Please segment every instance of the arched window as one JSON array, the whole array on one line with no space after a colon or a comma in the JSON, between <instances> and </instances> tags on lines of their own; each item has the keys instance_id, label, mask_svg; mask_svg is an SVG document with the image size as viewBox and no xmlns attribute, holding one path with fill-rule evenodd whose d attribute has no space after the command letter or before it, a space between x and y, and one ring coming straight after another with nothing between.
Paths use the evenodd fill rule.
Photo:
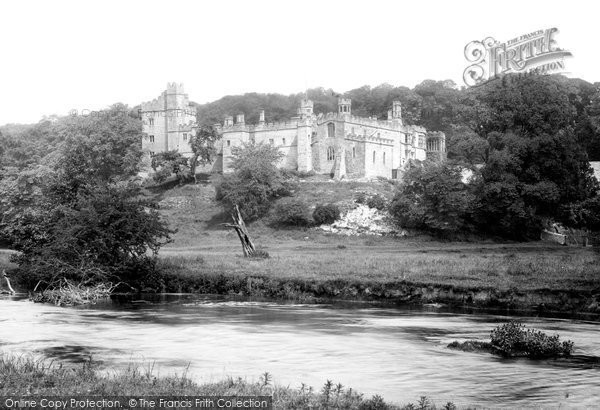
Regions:
<instances>
[{"instance_id":1,"label":"arched window","mask_svg":"<svg viewBox=\"0 0 600 410\"><path fill-rule=\"evenodd\" d=\"M335 136L335 125L334 123L330 123L327 125L328 131L328 137L330 138L334 138Z\"/></svg>"},{"instance_id":2,"label":"arched window","mask_svg":"<svg viewBox=\"0 0 600 410\"><path fill-rule=\"evenodd\" d=\"M329 161L333 161L334 159L335 152L333 147L328 147L327 150L327 160Z\"/></svg>"},{"instance_id":3,"label":"arched window","mask_svg":"<svg viewBox=\"0 0 600 410\"><path fill-rule=\"evenodd\" d=\"M385 155L385 151L383 154L383 164L385 164L385 158L386 160Z\"/></svg>"},{"instance_id":4,"label":"arched window","mask_svg":"<svg viewBox=\"0 0 600 410\"><path fill-rule=\"evenodd\" d=\"M376 151L373 151L373 163L377 162L376 161Z\"/></svg>"}]
</instances>

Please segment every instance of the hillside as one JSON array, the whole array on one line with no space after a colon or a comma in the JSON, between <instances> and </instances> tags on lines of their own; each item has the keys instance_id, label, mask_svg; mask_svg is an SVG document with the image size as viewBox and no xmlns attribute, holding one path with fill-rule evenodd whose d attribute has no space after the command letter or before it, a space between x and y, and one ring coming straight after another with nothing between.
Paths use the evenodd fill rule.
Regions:
<instances>
[{"instance_id":1,"label":"hillside","mask_svg":"<svg viewBox=\"0 0 600 410\"><path fill-rule=\"evenodd\" d=\"M464 242L439 241L425 235L393 236L348 236L329 233L317 228L279 229L270 225L268 217L249 224L249 232L256 246L270 253L269 259L248 259L243 257L239 240L235 232L219 224L230 221L215 200L214 187L206 180L198 185L186 185L154 193L160 201L161 213L178 232L173 237L174 241L161 249L159 255L162 278L159 287L150 284L146 290L178 292L221 293L311 301L315 298L372 299L399 302L437 302L514 308L573 309L579 311L597 311L598 304L588 290L600 287L596 254L592 248L568 247L539 242L518 243L487 240ZM334 202L347 210L359 193L377 194L390 199L394 187L388 182L332 182L316 177L298 183L296 195L311 204Z\"/></svg>"},{"instance_id":2,"label":"hillside","mask_svg":"<svg viewBox=\"0 0 600 410\"><path fill-rule=\"evenodd\" d=\"M215 200L215 190L211 182L206 177L203 182L196 185L190 184L165 190L156 193L161 209L161 213L168 221L171 227L179 231L173 236L174 242L166 248L177 248L197 245L201 239L228 236L230 232L219 224L230 221L229 216L223 213L221 205ZM394 185L387 181L362 182L352 181L334 181L328 177L322 176L314 176L307 179L300 179L296 181L296 186L293 195L310 205L312 211L317 204L335 203L344 211L354 206L354 199L361 193L368 196L379 195L389 200L393 197ZM281 235L295 237L305 237L304 230L294 230L278 229L271 226L269 215L264 218L249 224L252 232L260 236ZM231 241L237 246L237 242Z\"/></svg>"}]
</instances>

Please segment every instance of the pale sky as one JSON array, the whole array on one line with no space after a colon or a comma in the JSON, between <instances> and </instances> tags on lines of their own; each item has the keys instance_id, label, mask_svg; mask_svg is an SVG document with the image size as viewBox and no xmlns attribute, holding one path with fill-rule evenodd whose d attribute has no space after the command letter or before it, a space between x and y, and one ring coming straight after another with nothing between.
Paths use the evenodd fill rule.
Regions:
<instances>
[{"instance_id":1,"label":"pale sky","mask_svg":"<svg viewBox=\"0 0 600 410\"><path fill-rule=\"evenodd\" d=\"M319 86L342 92L367 84L373 86L383 83L412 87L426 79L452 79L462 86L462 73L468 65L463 53L468 42L491 36L500 41L506 41L523 34L552 27L558 27L557 45L574 53L565 63L570 75L592 82L600 81L600 37L597 31L600 12L600 3L593 1L382 1L378 0L346 1L223 0L187 1L19 1L13 0L0 3L0 86L0 124L37 122L45 115L65 115L71 110L98 110L116 102L132 105L157 97L165 88L167 82L183 82L192 102L205 103L227 95L249 92L275 92L288 94Z\"/></svg>"}]
</instances>

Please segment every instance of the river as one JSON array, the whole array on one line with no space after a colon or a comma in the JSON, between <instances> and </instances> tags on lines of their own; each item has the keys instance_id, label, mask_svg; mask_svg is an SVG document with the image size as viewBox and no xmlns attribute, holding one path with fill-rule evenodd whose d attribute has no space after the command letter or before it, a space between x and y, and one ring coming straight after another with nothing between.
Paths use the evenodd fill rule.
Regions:
<instances>
[{"instance_id":1,"label":"river","mask_svg":"<svg viewBox=\"0 0 600 410\"><path fill-rule=\"evenodd\" d=\"M215 381L227 376L241 376L256 380L264 372L272 373L274 382L296 388L302 382L319 389L329 379L362 392L366 395L380 394L387 400L400 403L413 402L425 394L439 405L451 400L458 405L473 405L491 407L556 406L579 407L600 404L600 368L584 361L577 364L551 360L505 359L485 353L469 353L447 349L446 345L453 340L488 339L491 328L510 319L506 316L477 313L463 314L424 308L418 310L360 305L330 305L298 304L228 299L224 297L189 295L164 295L142 300L104 303L89 307L65 308L33 303L17 297L0 299L0 351L16 353L26 352L69 361L81 361L91 357L111 369L123 367L132 361L152 364L161 375L183 372L189 366L188 374L199 381ZM582 320L530 317L520 317L525 324L574 341L574 355L600 356L600 323Z\"/></svg>"}]
</instances>

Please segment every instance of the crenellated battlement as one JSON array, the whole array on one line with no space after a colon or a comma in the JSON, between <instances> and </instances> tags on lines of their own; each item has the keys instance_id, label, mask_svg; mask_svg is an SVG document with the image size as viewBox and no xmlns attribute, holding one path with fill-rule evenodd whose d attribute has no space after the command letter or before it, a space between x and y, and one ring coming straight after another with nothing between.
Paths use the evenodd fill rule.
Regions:
<instances>
[{"instance_id":1,"label":"crenellated battlement","mask_svg":"<svg viewBox=\"0 0 600 410\"><path fill-rule=\"evenodd\" d=\"M159 111L164 110L165 103L164 96L165 95L161 95L161 97L153 99L153 100L146 102L142 102L141 105L141 111Z\"/></svg>"},{"instance_id":2,"label":"crenellated battlement","mask_svg":"<svg viewBox=\"0 0 600 410\"><path fill-rule=\"evenodd\" d=\"M364 135L350 134L345 137L345 139L360 142L369 142L386 145L390 145L390 146L394 145L394 140L389 138L379 137L375 135Z\"/></svg>"},{"instance_id":3,"label":"crenellated battlement","mask_svg":"<svg viewBox=\"0 0 600 410\"><path fill-rule=\"evenodd\" d=\"M338 113L333 113L331 112L317 118L317 121L319 125L329 121L342 121L349 123L371 127L375 127L395 131L410 132L410 126L405 126L396 122L356 116L350 114Z\"/></svg>"},{"instance_id":4,"label":"crenellated battlement","mask_svg":"<svg viewBox=\"0 0 600 410\"><path fill-rule=\"evenodd\" d=\"M237 123L232 123L232 117L227 115L222 130L224 132L241 132L276 131L286 129L294 129L300 126L305 125L309 126L311 124L310 119L302 118L293 118L287 121L258 123L259 124L250 124L235 122Z\"/></svg>"},{"instance_id":5,"label":"crenellated battlement","mask_svg":"<svg viewBox=\"0 0 600 410\"><path fill-rule=\"evenodd\" d=\"M166 93L169 94L185 94L184 90L183 83L182 83L171 82L167 83L167 88Z\"/></svg>"}]
</instances>

